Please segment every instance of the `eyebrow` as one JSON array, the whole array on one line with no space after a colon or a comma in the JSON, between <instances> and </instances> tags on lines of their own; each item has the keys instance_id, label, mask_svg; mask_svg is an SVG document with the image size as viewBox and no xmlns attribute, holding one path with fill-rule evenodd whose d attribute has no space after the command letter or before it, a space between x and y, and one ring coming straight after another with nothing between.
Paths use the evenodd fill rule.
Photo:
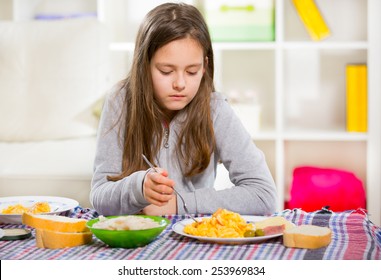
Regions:
<instances>
[{"instance_id":1,"label":"eyebrow","mask_svg":"<svg viewBox=\"0 0 381 280\"><path fill-rule=\"evenodd\" d=\"M177 66L172 64L166 63L156 63L155 66L158 67L171 67L175 68ZM191 64L186 66L186 68L197 67L201 67L202 65L202 63L194 63L196 64Z\"/></svg>"}]
</instances>

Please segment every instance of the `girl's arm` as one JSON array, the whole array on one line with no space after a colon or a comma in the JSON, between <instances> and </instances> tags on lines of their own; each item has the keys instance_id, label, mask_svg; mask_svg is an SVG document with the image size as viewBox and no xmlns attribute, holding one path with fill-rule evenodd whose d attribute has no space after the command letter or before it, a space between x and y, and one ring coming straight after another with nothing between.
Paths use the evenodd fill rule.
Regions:
<instances>
[{"instance_id":1,"label":"girl's arm","mask_svg":"<svg viewBox=\"0 0 381 280\"><path fill-rule=\"evenodd\" d=\"M99 214L106 215L132 214L140 211L149 204L144 197L142 191L142 184L147 171L138 171L123 179L115 182L107 180L107 176L118 175L121 173L122 161L122 146L121 139L119 135L119 126L116 125L123 105L123 94L120 93L115 89L108 94L104 104L101 117L98 131L96 153L94 163L94 171L91 184L90 201Z\"/></svg>"}]
</instances>

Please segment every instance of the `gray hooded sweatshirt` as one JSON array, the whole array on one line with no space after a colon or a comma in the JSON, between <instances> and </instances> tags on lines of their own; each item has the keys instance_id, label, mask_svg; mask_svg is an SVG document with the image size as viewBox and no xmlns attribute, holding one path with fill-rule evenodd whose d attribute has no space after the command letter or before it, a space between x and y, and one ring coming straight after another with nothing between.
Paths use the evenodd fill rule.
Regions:
<instances>
[{"instance_id":1,"label":"gray hooded sweatshirt","mask_svg":"<svg viewBox=\"0 0 381 280\"><path fill-rule=\"evenodd\" d=\"M276 188L262 151L258 149L225 98L219 93L214 92L211 99L211 108L216 144L216 148L211 157L210 163L206 170L196 176L189 178L184 177L180 161L175 148L181 127L181 121L186 117L184 112L179 112L171 122L169 126L169 135L163 139L162 147L153 164L167 170L170 178L175 181L175 188L184 198L190 213L210 214L221 208L247 215L265 215L273 213L276 209ZM93 177L91 185L90 201L99 214L106 215L133 214L139 212L149 204L143 196L142 186L147 170L138 171L116 182L106 180L108 175L120 175L122 165L122 140L118 135L119 127L115 125L122 109L125 93L114 87L108 95L104 104L99 126ZM217 166L221 161L228 171L230 179L234 187L217 191L214 187ZM177 199L178 214L185 214L181 200Z\"/></svg>"}]
</instances>

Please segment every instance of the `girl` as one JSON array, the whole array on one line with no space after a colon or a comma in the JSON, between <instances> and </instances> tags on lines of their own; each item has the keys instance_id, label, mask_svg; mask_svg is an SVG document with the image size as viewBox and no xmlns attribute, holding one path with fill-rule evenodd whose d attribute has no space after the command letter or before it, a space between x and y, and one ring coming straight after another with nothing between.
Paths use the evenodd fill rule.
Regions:
<instances>
[{"instance_id":1,"label":"girl","mask_svg":"<svg viewBox=\"0 0 381 280\"><path fill-rule=\"evenodd\" d=\"M113 88L105 101L100 123L90 199L95 209L102 215L110 215L144 213L150 215L185 214L181 200L177 198L173 187L182 195L191 213L214 213L219 207L243 214L263 215L273 213L276 205L276 188L262 152L256 147L248 133L221 94L214 92L213 74L214 70L213 52L210 36L205 22L200 12L195 7L185 4L165 3L150 11L141 25L137 36L132 67L128 77ZM213 187L216 174L216 167L220 160L229 171L230 179L234 185L232 188L216 191ZM160 169L158 173L150 170L142 157L142 153Z\"/></svg>"}]
</instances>

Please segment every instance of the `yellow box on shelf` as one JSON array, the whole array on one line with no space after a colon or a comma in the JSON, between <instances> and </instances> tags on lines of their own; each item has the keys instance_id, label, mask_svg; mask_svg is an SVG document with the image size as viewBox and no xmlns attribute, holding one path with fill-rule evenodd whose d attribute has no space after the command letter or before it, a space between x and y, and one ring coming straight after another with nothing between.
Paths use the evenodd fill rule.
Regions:
<instances>
[{"instance_id":1,"label":"yellow box on shelf","mask_svg":"<svg viewBox=\"0 0 381 280\"><path fill-rule=\"evenodd\" d=\"M367 65L363 64L351 64L346 66L346 128L348 132L367 132Z\"/></svg>"},{"instance_id":2,"label":"yellow box on shelf","mask_svg":"<svg viewBox=\"0 0 381 280\"><path fill-rule=\"evenodd\" d=\"M275 41L274 19L275 9L274 0L214 0L212 1L204 1L203 10L211 35L213 41L220 42L239 42L262 41Z\"/></svg>"},{"instance_id":3,"label":"yellow box on shelf","mask_svg":"<svg viewBox=\"0 0 381 280\"><path fill-rule=\"evenodd\" d=\"M292 1L299 16L311 38L315 41L319 41L324 39L330 36L331 32L316 4L314 0L292 0Z\"/></svg>"}]
</instances>

